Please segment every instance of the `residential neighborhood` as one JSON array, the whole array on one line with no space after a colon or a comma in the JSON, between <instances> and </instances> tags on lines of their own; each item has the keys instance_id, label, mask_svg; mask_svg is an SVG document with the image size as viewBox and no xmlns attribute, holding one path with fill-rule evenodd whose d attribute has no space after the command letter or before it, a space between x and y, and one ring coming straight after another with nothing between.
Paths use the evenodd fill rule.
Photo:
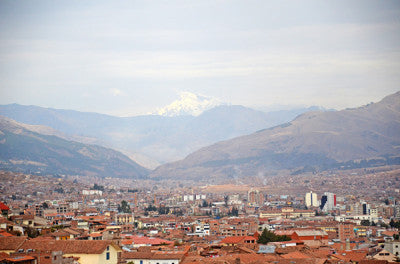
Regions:
<instances>
[{"instance_id":1,"label":"residential neighborhood","mask_svg":"<svg viewBox=\"0 0 400 264\"><path fill-rule=\"evenodd\" d=\"M104 184L100 181L94 184L66 177L50 179L42 176L7 172L1 172L0 263L71 263L75 264L96 263L174 264L183 263L359 263L386 263L398 261L399 250L400 207L396 187L386 189L388 195L376 200L372 197L348 195L346 191L335 193L326 190L295 192L266 192L265 188L234 186L177 187L136 185L136 187L119 184L117 178L114 185Z\"/></svg>"}]
</instances>

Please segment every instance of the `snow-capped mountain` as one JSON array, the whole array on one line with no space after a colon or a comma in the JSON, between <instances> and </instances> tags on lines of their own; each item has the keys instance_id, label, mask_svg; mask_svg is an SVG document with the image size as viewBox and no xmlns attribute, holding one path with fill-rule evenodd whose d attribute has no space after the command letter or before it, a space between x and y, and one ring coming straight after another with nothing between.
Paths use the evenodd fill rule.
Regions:
<instances>
[{"instance_id":1,"label":"snow-capped mountain","mask_svg":"<svg viewBox=\"0 0 400 264\"><path fill-rule=\"evenodd\" d=\"M171 116L188 115L197 116L205 111L210 109L218 105L221 105L221 103L218 99L188 92L180 92L179 99L164 107L159 109L152 114L155 114L165 116Z\"/></svg>"}]
</instances>

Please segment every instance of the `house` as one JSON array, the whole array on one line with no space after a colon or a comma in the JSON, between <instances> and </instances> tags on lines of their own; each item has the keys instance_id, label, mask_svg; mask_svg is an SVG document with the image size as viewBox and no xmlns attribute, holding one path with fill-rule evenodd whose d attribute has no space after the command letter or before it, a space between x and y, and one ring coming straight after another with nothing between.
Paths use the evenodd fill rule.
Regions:
<instances>
[{"instance_id":1,"label":"house","mask_svg":"<svg viewBox=\"0 0 400 264\"><path fill-rule=\"evenodd\" d=\"M399 256L400 254L400 241L393 241L389 242L385 242L384 245L384 249L392 254L396 255L394 256Z\"/></svg>"},{"instance_id":2,"label":"house","mask_svg":"<svg viewBox=\"0 0 400 264\"><path fill-rule=\"evenodd\" d=\"M367 253L368 252L362 251L346 250L344 251L337 251L336 254L331 254L330 256L332 260L336 260L340 262L344 262L351 263L355 264L360 262L361 261L366 259Z\"/></svg>"},{"instance_id":3,"label":"house","mask_svg":"<svg viewBox=\"0 0 400 264\"><path fill-rule=\"evenodd\" d=\"M396 262L397 256L387 250L383 249L372 257L373 259L378 260L385 260L391 262Z\"/></svg>"},{"instance_id":4,"label":"house","mask_svg":"<svg viewBox=\"0 0 400 264\"><path fill-rule=\"evenodd\" d=\"M185 252L170 252L166 251L168 252L123 252L122 255L122 260L123 260L127 263L132 262L135 264L155 264L159 263L166 264L177 264L181 263L185 256Z\"/></svg>"},{"instance_id":5,"label":"house","mask_svg":"<svg viewBox=\"0 0 400 264\"><path fill-rule=\"evenodd\" d=\"M1 264L11 264L15 263L22 264L36 264L36 260L34 257L30 256L10 256L1 260L0 261Z\"/></svg>"},{"instance_id":6,"label":"house","mask_svg":"<svg viewBox=\"0 0 400 264\"><path fill-rule=\"evenodd\" d=\"M7 237L0 237L0 252L6 253L9 254L17 251L20 246L27 240L27 237L22 237L14 236L10 237L6 236Z\"/></svg>"},{"instance_id":7,"label":"house","mask_svg":"<svg viewBox=\"0 0 400 264\"><path fill-rule=\"evenodd\" d=\"M122 245L123 245L129 248L136 248L144 246L153 246L164 245L173 244L174 242L158 238L149 237L133 236L131 238L122 240Z\"/></svg>"},{"instance_id":8,"label":"house","mask_svg":"<svg viewBox=\"0 0 400 264\"><path fill-rule=\"evenodd\" d=\"M8 206L1 202L0 201L0 206L1 214L6 217L8 216L8 212L10 209Z\"/></svg>"},{"instance_id":9,"label":"house","mask_svg":"<svg viewBox=\"0 0 400 264\"><path fill-rule=\"evenodd\" d=\"M39 238L25 241L18 249L19 252L24 252L32 250L46 252L63 251L63 257L71 257L78 258L78 262L82 264L117 264L119 260L118 255L122 251L119 246L118 246L111 241L97 240L51 240Z\"/></svg>"},{"instance_id":10,"label":"house","mask_svg":"<svg viewBox=\"0 0 400 264\"><path fill-rule=\"evenodd\" d=\"M292 240L300 240L304 241L311 240L328 240L328 235L325 231L321 230L312 230L305 229L303 230L295 230L291 236Z\"/></svg>"},{"instance_id":11,"label":"house","mask_svg":"<svg viewBox=\"0 0 400 264\"><path fill-rule=\"evenodd\" d=\"M257 241L255 237L249 236L234 236L230 237L226 237L219 243L225 246L243 246L253 248L257 245Z\"/></svg>"}]
</instances>

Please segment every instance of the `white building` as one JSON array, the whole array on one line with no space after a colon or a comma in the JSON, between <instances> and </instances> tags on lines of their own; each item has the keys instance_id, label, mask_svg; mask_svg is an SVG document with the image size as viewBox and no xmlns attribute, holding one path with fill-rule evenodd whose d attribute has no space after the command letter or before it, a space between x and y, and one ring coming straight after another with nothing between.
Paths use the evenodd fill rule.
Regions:
<instances>
[{"instance_id":1,"label":"white building","mask_svg":"<svg viewBox=\"0 0 400 264\"><path fill-rule=\"evenodd\" d=\"M308 193L306 193L305 198L305 203L307 207L317 207L319 206L319 202L317 196L317 194L312 192L312 191Z\"/></svg>"},{"instance_id":2,"label":"white building","mask_svg":"<svg viewBox=\"0 0 400 264\"><path fill-rule=\"evenodd\" d=\"M321 200L321 204L320 207L323 211L327 212L334 209L336 206L336 195L332 193L328 192L325 192L323 196L322 194Z\"/></svg>"}]
</instances>

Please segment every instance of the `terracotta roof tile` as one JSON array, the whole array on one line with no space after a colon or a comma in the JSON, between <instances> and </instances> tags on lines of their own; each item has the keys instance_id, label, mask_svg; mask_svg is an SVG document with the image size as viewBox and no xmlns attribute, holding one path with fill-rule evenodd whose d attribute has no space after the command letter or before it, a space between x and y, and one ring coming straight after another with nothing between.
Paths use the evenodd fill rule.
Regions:
<instances>
[{"instance_id":1,"label":"terracotta roof tile","mask_svg":"<svg viewBox=\"0 0 400 264\"><path fill-rule=\"evenodd\" d=\"M113 246L119 251L121 249L111 241L103 240L64 240L66 241L60 240L30 240L25 242L18 248L26 250L29 249L33 249L43 251L62 251L66 254L99 254L105 251L108 246Z\"/></svg>"},{"instance_id":2,"label":"terracotta roof tile","mask_svg":"<svg viewBox=\"0 0 400 264\"><path fill-rule=\"evenodd\" d=\"M11 209L6 205L4 203L0 202L0 210L5 210L6 211Z\"/></svg>"},{"instance_id":3,"label":"terracotta roof tile","mask_svg":"<svg viewBox=\"0 0 400 264\"><path fill-rule=\"evenodd\" d=\"M311 257L303 253L296 251L294 252L289 252L291 253L281 255L282 258L287 259L304 259L311 258Z\"/></svg>"},{"instance_id":4,"label":"terracotta roof tile","mask_svg":"<svg viewBox=\"0 0 400 264\"><path fill-rule=\"evenodd\" d=\"M27 237L23 237L13 236L11 237L0 237L0 250L17 250L27 239Z\"/></svg>"}]
</instances>

